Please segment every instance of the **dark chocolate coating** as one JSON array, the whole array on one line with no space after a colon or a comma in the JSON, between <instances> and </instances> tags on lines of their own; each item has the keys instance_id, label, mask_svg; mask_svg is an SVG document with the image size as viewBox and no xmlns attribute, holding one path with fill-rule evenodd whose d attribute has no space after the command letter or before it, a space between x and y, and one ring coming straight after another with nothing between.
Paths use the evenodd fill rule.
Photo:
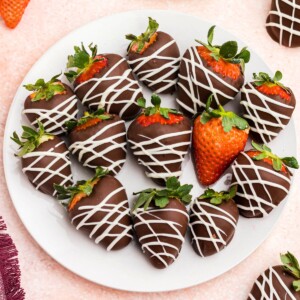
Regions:
<instances>
[{"instance_id":1,"label":"dark chocolate coating","mask_svg":"<svg viewBox=\"0 0 300 300\"><path fill-rule=\"evenodd\" d=\"M187 153L190 145L191 133L188 133L166 138L161 139L160 144L152 139L154 139L163 135L182 132L191 130L191 123L188 118L184 117L181 123L169 125L162 125L159 123L155 123L145 127L139 124L137 120L134 120L129 127L127 134L128 142L133 153L139 163L145 167L145 171L149 173L156 173L157 178L149 176L156 183L164 186L168 177L173 177L172 173L180 171L182 166L182 161L179 155L171 153L170 148L177 143L185 142L187 144L175 147L175 151L182 151ZM145 149L147 152L153 148L161 148L151 155L141 155L135 152ZM177 159L181 161L168 163L167 162ZM145 143L152 140L154 142L143 145L140 143ZM165 168L159 164L166 161ZM134 143L138 143L139 148L135 149ZM163 149L169 152L160 154ZM148 162L152 164L149 166L145 166ZM167 173L169 174L167 175L159 175Z\"/></svg>"},{"instance_id":2,"label":"dark chocolate coating","mask_svg":"<svg viewBox=\"0 0 300 300\"><path fill-rule=\"evenodd\" d=\"M268 268L264 273L257 278L259 285L255 282L249 295L247 300L276 299L289 300L300 300L300 293L295 291L292 285L293 281L297 279L283 270L282 266L278 265L273 267Z\"/></svg>"},{"instance_id":3,"label":"dark chocolate coating","mask_svg":"<svg viewBox=\"0 0 300 300\"><path fill-rule=\"evenodd\" d=\"M108 113L118 115L125 120L134 118L139 113L141 109L136 103L139 98L143 96L138 83L134 78L127 61L121 56L117 54L102 54L108 61L108 65L102 69L91 79L81 84L77 85L75 80L75 93L85 106L94 111L103 106ZM122 114L120 114L123 108L128 104L123 102L132 100L132 103L128 106ZM107 80L101 81L99 85L95 80L107 77ZM88 93L90 93L88 99L84 100ZM127 72L127 76L123 74ZM108 94L100 96L104 93ZM90 92L91 89L95 89ZM108 89L110 93L107 93Z\"/></svg>"},{"instance_id":4,"label":"dark chocolate coating","mask_svg":"<svg viewBox=\"0 0 300 300\"><path fill-rule=\"evenodd\" d=\"M99 243L109 251L112 250L119 250L127 246L132 241L132 227L131 218L129 212L129 207L126 192L121 183L114 177L107 175L99 180L97 184L94 187L91 195L83 198L76 204L72 210L69 210L69 215L74 226L82 231L97 243ZM76 227L80 225L80 229ZM99 237L103 235L102 239ZM101 240L97 240L98 237ZM95 232L92 233L93 229Z\"/></svg>"},{"instance_id":5,"label":"dark chocolate coating","mask_svg":"<svg viewBox=\"0 0 300 300\"><path fill-rule=\"evenodd\" d=\"M36 122L37 118L44 126L46 132L53 134L62 134L67 130L63 127L66 121L75 120L78 111L77 106L77 99L74 94L70 87L65 84L63 84L65 88L65 94L57 94L47 101L45 100L32 101L29 95L24 102L24 113L32 125L38 128L38 123ZM34 109L39 110L36 112L25 112L29 109ZM74 96L74 99L70 101L67 100ZM58 113L59 111L60 115L57 119ZM65 105L61 104L65 101ZM40 110L47 110L44 112ZM50 120L49 117L52 119L54 120ZM49 114L49 116L46 115Z\"/></svg>"},{"instance_id":6,"label":"dark chocolate coating","mask_svg":"<svg viewBox=\"0 0 300 300\"><path fill-rule=\"evenodd\" d=\"M266 22L266 28L268 33L273 40L284 46L289 47L300 47L300 0L285 0L287 1L279 0L272 0L271 9Z\"/></svg>"},{"instance_id":7,"label":"dark chocolate coating","mask_svg":"<svg viewBox=\"0 0 300 300\"><path fill-rule=\"evenodd\" d=\"M190 221L189 225L191 229L192 237L192 245L195 251L198 255L203 257L212 255L224 249L231 241L235 233L235 225L238 223L239 213L237 206L233 200L224 201L219 205L210 204L210 199L198 199L192 205L190 213ZM213 244L216 243L216 246Z\"/></svg>"},{"instance_id":8,"label":"dark chocolate coating","mask_svg":"<svg viewBox=\"0 0 300 300\"><path fill-rule=\"evenodd\" d=\"M174 262L180 253L185 235L187 230L188 222L188 215L185 206L179 201L171 198L169 204L164 208L149 208L145 212L143 208L136 211L133 217L134 228L138 239L144 253L148 258L150 262L155 268L162 269L167 267ZM174 231L173 225L176 229Z\"/></svg>"},{"instance_id":9,"label":"dark chocolate coating","mask_svg":"<svg viewBox=\"0 0 300 300\"><path fill-rule=\"evenodd\" d=\"M125 122L116 115L112 115L112 119L103 120L97 124L80 131L72 130L69 136L70 142L69 150L84 166L94 169L100 166L106 169L110 169L112 175L116 175L121 169L124 164L126 157L126 133ZM96 147L94 143L98 144Z\"/></svg>"},{"instance_id":10,"label":"dark chocolate coating","mask_svg":"<svg viewBox=\"0 0 300 300\"><path fill-rule=\"evenodd\" d=\"M175 90L180 60L180 52L177 44L172 37L168 34L164 32L158 31L156 41L152 44L141 54L133 52L128 52L128 61L130 66L133 70L138 67L137 71L135 72L138 78L149 88L154 92L159 93L173 93ZM158 54L159 57L152 55L157 51L171 41L175 42L169 46ZM133 62L133 61L144 58L148 58L149 56L154 56L147 62L143 64L144 60L140 61ZM164 68L157 73L156 74L156 69ZM161 77L168 73L170 73L167 77L163 78ZM155 72L153 74L148 76L148 74L151 74L151 70ZM147 78L141 79L147 74ZM172 85L169 84L173 81ZM170 66L170 61L172 63ZM138 66L141 64L140 68ZM154 84L150 83L154 82Z\"/></svg>"},{"instance_id":11,"label":"dark chocolate coating","mask_svg":"<svg viewBox=\"0 0 300 300\"><path fill-rule=\"evenodd\" d=\"M231 185L238 185L237 194L234 199L238 206L240 214L247 218L262 217L271 212L275 206L277 206L287 196L287 192L290 188L290 176L288 172L276 171L274 170L272 165L262 160L254 160L247 155L247 152L241 152L237 158L233 165L233 176ZM239 183L240 180L242 184Z\"/></svg>"},{"instance_id":12,"label":"dark chocolate coating","mask_svg":"<svg viewBox=\"0 0 300 300\"><path fill-rule=\"evenodd\" d=\"M40 145L32 152L23 156L21 160L23 172L25 173L29 180L37 189L46 194L54 196L56 193L53 186L55 184L68 186L73 184L72 179L71 165L69 159L69 152L63 140L55 136L54 139L44 142ZM59 156L55 156L55 154L64 154L64 159ZM37 153L42 151L43 155ZM58 174L54 173L59 170ZM30 167L30 170L26 169ZM44 184L42 182L45 180Z\"/></svg>"},{"instance_id":13,"label":"dark chocolate coating","mask_svg":"<svg viewBox=\"0 0 300 300\"><path fill-rule=\"evenodd\" d=\"M295 96L291 90L291 98L289 102L277 95L265 95L258 91L256 92L259 94L254 94L250 91L257 86L252 82L247 84L243 87L241 97L241 103L244 107L244 113L243 117L247 120L251 128L250 133L251 137L257 142L262 143L268 143L276 137L282 129L275 117L279 114L282 116L279 118L282 125L286 126L289 122L293 113L296 103ZM265 101L264 96L273 99L277 104L273 103L269 101ZM266 109L267 111L260 111L259 108ZM245 91L249 93L248 96Z\"/></svg>"},{"instance_id":14,"label":"dark chocolate coating","mask_svg":"<svg viewBox=\"0 0 300 300\"><path fill-rule=\"evenodd\" d=\"M187 49L182 58L179 71L177 101L180 106L182 111L189 116L192 116L203 111L209 97L213 92L212 86L217 91L216 94L219 104L224 105L231 100L233 100L244 83L244 76L242 72L239 77L235 80L229 77L225 77L215 72L207 63L205 59L202 59L197 50L197 46L192 47ZM218 106L214 98L210 107L216 108ZM212 76L209 72L207 76L204 71L212 72L215 76ZM228 98L220 94L220 92L226 94ZM230 85L232 88L225 85L224 82Z\"/></svg>"}]
</instances>

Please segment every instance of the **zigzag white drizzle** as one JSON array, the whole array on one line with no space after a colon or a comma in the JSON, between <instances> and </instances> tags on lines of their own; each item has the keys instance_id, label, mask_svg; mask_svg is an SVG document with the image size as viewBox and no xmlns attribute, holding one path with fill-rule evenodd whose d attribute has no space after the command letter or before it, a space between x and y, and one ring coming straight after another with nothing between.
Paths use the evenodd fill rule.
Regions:
<instances>
[{"instance_id":1,"label":"zigzag white drizzle","mask_svg":"<svg viewBox=\"0 0 300 300\"><path fill-rule=\"evenodd\" d=\"M89 83L93 83L93 87L87 92L82 100L82 103L90 108L95 110L106 107L106 112L111 113L111 106L114 104L124 104L124 106L118 114L121 118L124 113L131 105L135 104L135 101L139 93L142 93L142 91L138 84L136 80L129 77L132 72L130 68L126 69L123 74L116 76L110 76L111 73L116 69L124 62L127 64L126 60L122 58L105 74L100 78L93 78L84 82L80 84L75 88L75 92L80 88ZM100 93L93 95L91 94L98 88L100 88L101 84L107 81L113 81L116 80L116 82L111 84L106 90ZM126 91L132 91L131 99L116 99ZM125 82L126 83L122 88L118 87ZM94 101L96 103L89 103Z\"/></svg>"},{"instance_id":2,"label":"zigzag white drizzle","mask_svg":"<svg viewBox=\"0 0 300 300\"><path fill-rule=\"evenodd\" d=\"M270 126L275 129L279 127L282 129L287 125L282 124L284 120L289 120L291 117L277 112L270 108L270 104L289 109L293 111L294 107L290 105L279 102L261 93L250 83L248 83L250 88L244 86L241 91L246 95L246 99L241 99L241 105L243 105L246 111L243 116L248 119L252 120L256 127L251 127L251 130L259 134L264 143L268 143L277 136L280 132L275 132L269 129L269 131L266 126ZM261 101L264 106L255 105L251 100L251 94L257 96ZM263 119L258 113L265 113L275 118L276 122L271 121Z\"/></svg>"},{"instance_id":3,"label":"zigzag white drizzle","mask_svg":"<svg viewBox=\"0 0 300 300\"><path fill-rule=\"evenodd\" d=\"M244 156L248 160L248 164L241 165L235 161L232 167L233 173L235 177L236 181L231 184L232 185L237 184L242 190L242 192L237 191L236 195L241 197L247 200L248 204L247 206L239 204L236 205L241 209L247 211L251 211L254 216L257 210L261 212L264 217L269 213L262 207L262 204L271 207L272 209L277 206L273 203L272 196L269 191L267 187L275 188L283 191L288 195L288 189L281 185L274 182L264 180L261 175L261 172L269 173L276 177L278 177L290 184L291 183L290 179L276 171L272 169L269 169L256 165L250 157L246 153L242 152L240 154ZM268 199L263 199L256 191L254 184L260 184L268 196ZM251 180L247 177L246 170L253 170L256 175L256 180ZM238 174L239 170L244 178L243 180ZM251 191L250 193L246 191L246 187L249 187Z\"/></svg>"},{"instance_id":4,"label":"zigzag white drizzle","mask_svg":"<svg viewBox=\"0 0 300 300\"><path fill-rule=\"evenodd\" d=\"M194 217L196 219L193 223L190 222L189 225L192 235L192 240L196 245L200 256L205 256L202 252L200 241L206 241L211 242L214 246L218 253L222 248L219 246L226 246L227 244L225 240L222 236L222 234L226 236L226 234L223 229L217 226L215 222L217 219L221 219L226 222L230 224L235 231L237 221L231 214L222 209L217 205L213 205L213 204L202 201L195 200L191 206L191 213L190 217L191 221ZM204 226L209 236L209 237L197 235L194 231L194 226ZM212 208L215 212L213 213L209 213L206 208ZM207 217L207 221L205 220Z\"/></svg>"},{"instance_id":5,"label":"zigzag white drizzle","mask_svg":"<svg viewBox=\"0 0 300 300\"><path fill-rule=\"evenodd\" d=\"M177 132L161 135L155 138L153 138L140 134L139 136L144 138L144 141L136 142L132 140L128 140L129 143L131 143L131 148L135 156L150 157L152 161L148 162L144 161L141 157L138 160L139 164L145 166L147 170L146 173L147 177L154 178L160 178L165 180L170 177L174 176L178 177L182 175L182 170L175 172L171 172L167 166L174 163L182 163L186 154L187 154L188 150L182 151L176 149L178 148L190 144L190 141L184 142L179 142L174 144L166 145L161 141L165 139L170 139L174 137L186 135L191 135L191 130ZM160 160L156 158L156 155L168 155L170 154L176 155L178 158L171 160ZM152 166L162 166L165 172L158 173L153 170ZM155 144L156 146L150 149L146 147L151 145Z\"/></svg>"},{"instance_id":6,"label":"zigzag white drizzle","mask_svg":"<svg viewBox=\"0 0 300 300\"><path fill-rule=\"evenodd\" d=\"M133 60L128 60L128 63L131 65L138 63L134 68L133 71L138 76L141 81L146 83L150 88L157 84L165 84L160 88L155 90L156 93L161 93L177 83L177 78L172 80L168 79L168 77L178 72L179 68L179 63L181 59L180 57L172 57L160 55L163 51L171 46L176 43L174 39L160 48L152 54L148 56L141 56L140 58ZM164 60L168 61L158 68L141 71L138 71L151 60ZM172 68L162 76L160 76L156 79L152 78L161 72L168 69L168 68Z\"/></svg>"},{"instance_id":7,"label":"zigzag white drizzle","mask_svg":"<svg viewBox=\"0 0 300 300\"><path fill-rule=\"evenodd\" d=\"M128 200L126 199L117 204L109 203L110 199L119 193L125 190L122 186L110 193L97 205L93 205L79 206L78 210L83 212L79 214L72 218L72 224L76 219L80 219L80 221L76 228L78 230L83 227L92 227L92 230L90 231L89 238L94 239L95 243L98 244L107 237L111 237L115 239L107 246L107 251L110 251L122 238L126 237L133 238L132 234L130 233L131 229L131 226L128 226L120 222L123 217L127 215L129 216L130 210L128 206ZM107 213L104 218L95 222L89 221L92 216L98 212L103 212ZM97 231L104 225L109 225L100 235L94 236ZM115 227L119 227L123 228L123 232L113 233ZM118 214L114 221L107 221L116 214Z\"/></svg>"},{"instance_id":8,"label":"zigzag white drizzle","mask_svg":"<svg viewBox=\"0 0 300 300\"><path fill-rule=\"evenodd\" d=\"M257 279L256 278L255 284L258 288L261 293L261 295L260 299L267 300L282 300L287 299L296 300L296 299L290 290L285 284L280 276L276 271L274 268L270 267L261 275L262 277L262 282L261 282ZM285 297L284 299L280 297L273 284L275 278L278 280L282 288L286 291ZM250 292L249 297L249 299L253 300L257 300L259 298L255 298ZM270 292L267 294L266 288L269 287ZM267 277L266 272L269 271L269 275ZM287 298L288 295L291 298Z\"/></svg>"},{"instance_id":9,"label":"zigzag white drizzle","mask_svg":"<svg viewBox=\"0 0 300 300\"><path fill-rule=\"evenodd\" d=\"M166 259L170 257L174 260L176 259L181 249L176 247L172 244L161 240L167 238L175 239L179 240L184 244L184 236L180 233L179 228L183 226L176 222L163 219L152 213L158 213L162 211L162 209L150 208L145 211L144 208L139 208L135 211L134 215L136 219L134 223L134 227L135 231L139 226L146 226L150 230L150 234L139 237L139 241L141 244L141 246L144 253L146 249L151 254L151 258L155 257L166 267L169 265ZM171 233L161 232L155 232L152 226L156 224L163 224L167 225L171 229ZM189 215L184 211L179 209L173 208L164 208L163 211L172 213L183 214L189 221ZM152 249L156 246L161 246L163 250L162 252L157 252ZM176 254L172 255L168 250L168 248L176 249ZM154 241L145 242L143 241L149 239L154 239ZM148 220L144 217L149 216L152 218Z\"/></svg>"},{"instance_id":10,"label":"zigzag white drizzle","mask_svg":"<svg viewBox=\"0 0 300 300\"><path fill-rule=\"evenodd\" d=\"M76 116L78 112L77 105L77 100L76 95L72 95L72 96L62 102L54 108L50 110L46 109L38 108L24 109L22 114L34 114L38 115L37 119L31 124L38 128L38 119L42 123L46 131L51 134L58 135L66 132L64 125L66 121L72 120L76 119ZM71 110L75 108L76 108L72 114ZM67 105L63 110L61 108Z\"/></svg>"},{"instance_id":11,"label":"zigzag white drizzle","mask_svg":"<svg viewBox=\"0 0 300 300\"><path fill-rule=\"evenodd\" d=\"M72 174L66 176L60 172L71 164L69 158L68 159L69 149L62 153L57 153L55 148L57 148L64 144L64 141L57 144L52 148L47 151L36 151L28 153L23 156L23 159L32 158L36 158L31 164L21 170L26 174L26 172L32 172L37 173L33 181L36 185L35 189L39 190L41 186L45 184L55 176L59 176L61 178L61 182L55 182L60 185L65 185L68 181L72 182ZM39 161L47 157L53 158L46 168L41 168L43 167L38 166ZM51 167L61 160L64 162L60 168L53 170ZM47 174L45 179L38 183L39 179L46 174ZM55 190L52 195L55 196L57 192Z\"/></svg>"},{"instance_id":12,"label":"zigzag white drizzle","mask_svg":"<svg viewBox=\"0 0 300 300\"><path fill-rule=\"evenodd\" d=\"M214 87L212 82L212 78L220 82L221 86L225 86L236 93L240 91L225 81L221 78L215 73L211 71L204 66L201 58L197 50L197 46L193 46L188 49L187 50L191 58L182 57L181 64L185 64L186 71L187 75L182 75L180 72L178 76L182 81L187 82L188 88L185 87L183 83L179 80L178 85L181 89L183 89L193 103L193 107L188 106L184 103L184 99L177 98L176 100L180 106L184 108L187 111L193 114L197 113L199 109L197 107L201 108L205 106L207 99L202 99L198 89L201 88L210 91L214 96L215 101L220 105L219 97L221 96L229 100L233 100L235 98L230 95L226 94L225 92ZM196 73L197 68L201 70L204 74L208 83L208 85L198 81Z\"/></svg>"},{"instance_id":13,"label":"zigzag white drizzle","mask_svg":"<svg viewBox=\"0 0 300 300\"><path fill-rule=\"evenodd\" d=\"M115 141L120 137L126 136L126 132L121 132L116 134L112 136L111 135L106 138L102 138L100 137L110 130L114 127L120 124L124 124L124 120L120 120L104 127L99 131L86 140L74 142L69 148L70 152L74 154L78 155L78 160L85 166L90 168L94 168L99 167L91 162L96 159L100 158L106 161L110 164L107 168L112 171L116 175L118 172L118 168L121 168L124 163L126 159L120 159L116 161L109 159L106 155L110 153L115 150L121 148L126 154L126 141L122 143ZM106 148L99 152L96 148L104 144L108 144ZM91 154L91 157L83 161L83 156L86 154Z\"/></svg>"},{"instance_id":14,"label":"zigzag white drizzle","mask_svg":"<svg viewBox=\"0 0 300 300\"><path fill-rule=\"evenodd\" d=\"M265 25L268 27L275 27L279 29L280 30L279 41L280 45L282 45L284 31L290 33L289 42L288 46L291 47L292 45L293 37L295 36L300 37L300 31L295 29L294 30L295 23L296 23L300 24L300 19L295 17L296 14L300 16L300 5L296 4L296 0L280 0L283 2L292 7L293 11L292 16L289 15L284 13L280 10L279 0L275 0L276 2L276 9L278 10L274 10L270 11L269 16L274 15L278 16L279 20L279 24L274 22L269 22ZM292 22L290 27L285 26L283 23L283 19L286 19Z\"/></svg>"}]
</instances>

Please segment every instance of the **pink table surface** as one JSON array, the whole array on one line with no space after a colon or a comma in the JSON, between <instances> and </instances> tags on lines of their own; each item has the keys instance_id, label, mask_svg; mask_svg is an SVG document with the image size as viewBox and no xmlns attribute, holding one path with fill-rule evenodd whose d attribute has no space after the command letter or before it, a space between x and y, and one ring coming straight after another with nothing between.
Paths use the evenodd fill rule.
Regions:
<instances>
[{"instance_id":1,"label":"pink table surface","mask_svg":"<svg viewBox=\"0 0 300 300\"><path fill-rule=\"evenodd\" d=\"M112 0L108 1L96 0L51 0L43 1L31 0L22 21L15 30L6 29L0 20L0 72L1 76L0 91L0 140L2 153L2 143L6 118L15 93L23 78L37 59L54 43L71 31L95 19L120 12L141 9L154 9L174 10L194 15L214 23L231 32L242 39L258 53L274 71L278 69L284 73L284 80L294 91L296 97L300 98L300 49L290 49L282 47L272 41L267 34L264 27L266 18L271 1L267 0L200 0L188 1L174 0L154 1L140 0L122 1ZM22 274L22 283L27 295L26 299L180 299L219 299L234 300L245 299L256 276L268 266L279 262L279 253L288 250L293 252L300 257L299 220L300 201L297 196L300 191L299 181L300 177L300 172L297 173L288 203L280 219L269 238L250 257L233 269L221 276L208 282L185 290L163 293L132 293L115 290L91 283L66 270L45 253L37 244L26 230L17 215L9 196L4 178L2 156L1 152L0 189L0 213L6 220L9 231L13 238L19 251L19 257ZM300 130L300 109L299 104L294 114L297 130Z\"/></svg>"}]
</instances>

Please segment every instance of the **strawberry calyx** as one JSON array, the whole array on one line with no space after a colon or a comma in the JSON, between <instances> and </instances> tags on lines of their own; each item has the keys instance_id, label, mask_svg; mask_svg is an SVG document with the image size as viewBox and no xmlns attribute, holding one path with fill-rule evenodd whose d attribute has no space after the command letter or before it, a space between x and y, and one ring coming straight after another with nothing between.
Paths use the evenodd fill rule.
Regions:
<instances>
[{"instance_id":1,"label":"strawberry calyx","mask_svg":"<svg viewBox=\"0 0 300 300\"><path fill-rule=\"evenodd\" d=\"M103 108L101 108L94 112L84 112L84 116L82 117L78 120L71 120L66 122L65 125L68 131L76 130L77 131L81 131L93 126L104 120L107 120L112 118L113 116L105 112Z\"/></svg>"},{"instance_id":2,"label":"strawberry calyx","mask_svg":"<svg viewBox=\"0 0 300 300\"><path fill-rule=\"evenodd\" d=\"M53 98L54 95L61 94L65 94L66 90L64 86L60 81L58 78L61 74L58 74L53 77L47 82L46 83L44 79L39 79L33 84L22 85L29 91L33 92L30 96L31 101L34 102L41 100L45 100L47 101Z\"/></svg>"},{"instance_id":3,"label":"strawberry calyx","mask_svg":"<svg viewBox=\"0 0 300 300\"><path fill-rule=\"evenodd\" d=\"M174 109L168 108L164 108L160 107L161 101L160 97L156 94L152 94L151 98L151 102L154 106L146 107L146 101L144 98L140 98L137 100L137 104L144 109L141 115L136 119L139 124L145 127L146 127L152 124L157 123L164 125L168 124L169 125L176 124L182 121L184 117L183 117L182 113Z\"/></svg>"},{"instance_id":4,"label":"strawberry calyx","mask_svg":"<svg viewBox=\"0 0 300 300\"><path fill-rule=\"evenodd\" d=\"M293 276L296 280L293 281L292 285L294 289L296 292L300 292L300 268L299 263L295 256L292 253L288 252L286 254L282 254L280 255L281 261L283 265L282 266L283 270Z\"/></svg>"},{"instance_id":5,"label":"strawberry calyx","mask_svg":"<svg viewBox=\"0 0 300 300\"><path fill-rule=\"evenodd\" d=\"M94 186L98 183L100 179L106 176L109 172L109 170L106 170L101 167L96 168L96 169L94 177L91 178L87 180L78 181L75 185L71 186L64 186L56 184L54 184L54 188L57 192L57 196L58 200L62 200L60 204L65 205L70 212L74 208L76 204L84 198L90 196L93 191Z\"/></svg>"},{"instance_id":6,"label":"strawberry calyx","mask_svg":"<svg viewBox=\"0 0 300 300\"><path fill-rule=\"evenodd\" d=\"M150 17L149 18L148 17L149 21L146 31L139 36L136 36L132 34L128 34L125 36L127 40L131 41L127 49L128 52L132 52L136 53L141 54L151 45L156 41L157 37L157 30L159 26L159 25L155 20Z\"/></svg>"},{"instance_id":7,"label":"strawberry calyx","mask_svg":"<svg viewBox=\"0 0 300 300\"><path fill-rule=\"evenodd\" d=\"M200 43L203 46L210 51L209 55L215 60L217 61L222 60L227 62L231 64L236 64L241 66L242 72L244 72L245 66L245 64L249 62L250 60L250 53L248 49L247 51L247 47L242 48L240 52L238 54L238 45L236 41L228 41L221 45L213 45L214 30L216 26L214 24L209 30L207 36L207 44L201 41L196 39L196 42Z\"/></svg>"},{"instance_id":8,"label":"strawberry calyx","mask_svg":"<svg viewBox=\"0 0 300 300\"><path fill-rule=\"evenodd\" d=\"M234 113L235 112L229 111L225 111L223 107L219 105L218 109L214 109L210 108L211 103L213 99L213 95L210 95L210 96L207 101L205 110L202 114L200 118L200 123L205 124L211 120L213 118L221 118L222 120L222 125L225 132L229 132L231 131L233 127L235 127L241 130L249 130L249 125L247 121Z\"/></svg>"},{"instance_id":9,"label":"strawberry calyx","mask_svg":"<svg viewBox=\"0 0 300 300\"><path fill-rule=\"evenodd\" d=\"M252 146L254 150L250 150L246 152L248 156L254 160L261 160L271 165L272 165L274 170L283 172L287 173L287 167L298 169L299 167L297 160L295 157L285 157L281 158L272 152L270 148L263 144L263 145L258 144L253 141L251 142Z\"/></svg>"},{"instance_id":10,"label":"strawberry calyx","mask_svg":"<svg viewBox=\"0 0 300 300\"><path fill-rule=\"evenodd\" d=\"M283 78L281 71L276 71L276 72L273 78L271 78L268 74L263 72L259 72L258 75L255 73L253 73L254 84L255 84L257 90L264 94L269 95L277 95L281 97L283 99L287 101L290 101L291 97L291 90L279 81Z\"/></svg>"},{"instance_id":11,"label":"strawberry calyx","mask_svg":"<svg viewBox=\"0 0 300 300\"><path fill-rule=\"evenodd\" d=\"M215 205L219 205L223 203L223 202L227 202L235 197L237 190L237 186L235 185L231 187L230 187L229 191L225 191L217 192L214 190L209 188L205 190L205 191L202 195L197 198L199 200L206 199L210 199L210 203Z\"/></svg>"},{"instance_id":12,"label":"strawberry calyx","mask_svg":"<svg viewBox=\"0 0 300 300\"><path fill-rule=\"evenodd\" d=\"M88 47L91 53L91 54L87 51L82 42L81 47L76 46L74 47L75 53L74 55L69 55L68 58L67 68L71 69L68 72L64 73L67 78L71 83L75 81L75 83L79 84L88 80L94 77L96 73L100 72L103 68L107 66L109 60L103 56L97 54L97 45L90 44Z\"/></svg>"},{"instance_id":13,"label":"strawberry calyx","mask_svg":"<svg viewBox=\"0 0 300 300\"><path fill-rule=\"evenodd\" d=\"M139 196L135 203L133 207L133 211L142 206L146 211L150 205L150 204L158 208L162 208L166 207L169 203L170 199L176 199L183 203L184 205L188 205L192 200L192 196L190 192L194 185L189 185L187 184L181 185L178 179L174 176L167 179L166 184L166 189L161 189L159 190L150 188L139 192L133 193L133 195L139 195Z\"/></svg>"},{"instance_id":14,"label":"strawberry calyx","mask_svg":"<svg viewBox=\"0 0 300 300\"><path fill-rule=\"evenodd\" d=\"M47 141L54 139L54 135L46 133L44 129L44 127L40 121L38 119L38 129L36 130L30 127L24 126L22 126L23 132L20 138L16 132L13 132L13 136L11 138L13 141L19 145L19 151L16 155L20 157L24 156L26 154L33 152L38 146Z\"/></svg>"}]
</instances>

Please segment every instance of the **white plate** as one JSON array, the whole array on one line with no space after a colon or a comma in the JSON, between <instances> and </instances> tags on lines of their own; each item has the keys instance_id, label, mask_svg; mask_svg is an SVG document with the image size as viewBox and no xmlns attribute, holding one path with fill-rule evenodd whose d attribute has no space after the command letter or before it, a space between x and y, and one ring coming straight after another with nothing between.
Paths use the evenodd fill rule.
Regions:
<instances>
[{"instance_id":1,"label":"white plate","mask_svg":"<svg viewBox=\"0 0 300 300\"><path fill-rule=\"evenodd\" d=\"M13 156L17 146L9 138L13 131L21 132L21 124L29 124L21 114L24 101L28 93L22 86L26 83L30 83L41 77L50 78L64 69L68 53L73 53L73 46L83 42L87 45L91 42L98 44L100 52L111 52L125 55L128 43L123 36L128 33L136 34L144 31L147 24L147 17L151 16L159 22L161 30L170 34L176 39L182 54L186 48L195 43L194 38L206 40L207 31L211 25L195 17L179 13L153 10L154 11L136 11L115 15L97 20L76 30L61 40L47 51L32 68L25 78L16 95L10 109L5 131L4 146L4 164L7 183L12 200L19 215L26 228L37 242L51 257L71 271L89 280L99 284L123 290L148 292L157 291L166 291L189 287L211 279L227 271L238 264L254 251L267 237L282 211L282 204L266 218L249 220L241 217L238 226L235 237L229 246L218 254L208 258L201 258L195 254L187 238L177 262L164 270L156 270L150 265L137 246L136 242L132 242L128 247L117 252L107 252L100 246L95 244L84 235L74 229L70 223L63 208L53 199L35 190L21 171L21 167L19 159ZM125 185L131 204L133 200L132 192L154 185L150 179L145 178L142 170L129 154L127 161L118 178ZM280 136L269 145L280 155L296 155L296 136L293 121ZM197 182L190 158L185 161L184 173L180 182L194 184L193 195L198 196L203 190ZM251 61L246 67L246 78L250 79L253 72L264 71L270 71L261 58L252 51ZM217 26L214 40L219 44L227 40L233 39L239 40ZM75 163L73 169L76 179L85 178L91 174ZM175 106L174 96L163 96L163 105ZM213 187L217 189L225 188L228 173ZM150 92L143 86L145 98L149 99ZM226 106L231 109L238 106L237 101ZM243 41L238 41L240 46L244 46Z\"/></svg>"}]
</instances>

